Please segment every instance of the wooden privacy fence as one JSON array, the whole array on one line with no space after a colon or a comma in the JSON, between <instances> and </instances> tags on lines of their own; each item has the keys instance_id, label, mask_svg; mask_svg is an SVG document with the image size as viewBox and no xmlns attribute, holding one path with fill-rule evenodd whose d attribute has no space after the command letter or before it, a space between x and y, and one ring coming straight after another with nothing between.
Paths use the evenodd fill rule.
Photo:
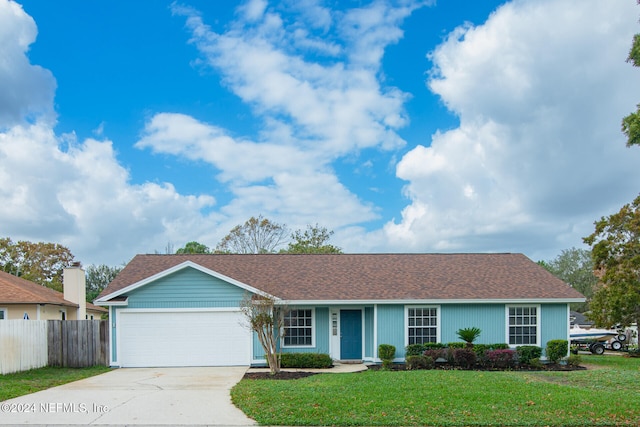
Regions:
<instances>
[{"instance_id":1,"label":"wooden privacy fence","mask_svg":"<svg viewBox=\"0 0 640 427\"><path fill-rule=\"evenodd\" d=\"M103 320L1 320L0 325L0 374L12 373L46 366L73 367L85 367L97 365L108 365L108 322Z\"/></svg>"},{"instance_id":2,"label":"wooden privacy fence","mask_svg":"<svg viewBox=\"0 0 640 427\"><path fill-rule=\"evenodd\" d=\"M76 321L48 320L48 365L63 367L84 367L108 364L108 334L107 330L108 322L99 320L84 320Z\"/></svg>"}]
</instances>

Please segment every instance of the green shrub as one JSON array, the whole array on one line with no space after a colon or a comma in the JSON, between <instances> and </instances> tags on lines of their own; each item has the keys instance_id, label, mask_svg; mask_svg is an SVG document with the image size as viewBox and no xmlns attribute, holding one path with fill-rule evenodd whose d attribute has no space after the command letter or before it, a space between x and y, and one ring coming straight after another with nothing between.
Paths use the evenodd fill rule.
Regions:
<instances>
[{"instance_id":1,"label":"green shrub","mask_svg":"<svg viewBox=\"0 0 640 427\"><path fill-rule=\"evenodd\" d=\"M442 343L434 343L431 342L422 344L424 346L425 350L440 349L441 349L446 347L446 345Z\"/></svg>"},{"instance_id":2,"label":"green shrub","mask_svg":"<svg viewBox=\"0 0 640 427\"><path fill-rule=\"evenodd\" d=\"M581 356L573 354L571 354L567 359L567 365L575 367L580 366L582 360Z\"/></svg>"},{"instance_id":3,"label":"green shrub","mask_svg":"<svg viewBox=\"0 0 640 427\"><path fill-rule=\"evenodd\" d=\"M542 348L537 346L525 345L527 346L520 346L516 347L516 349L518 356L519 363L526 365L530 365L531 360L536 358L540 358L542 354Z\"/></svg>"},{"instance_id":4,"label":"green shrub","mask_svg":"<svg viewBox=\"0 0 640 427\"><path fill-rule=\"evenodd\" d=\"M544 366L540 358L534 358L530 360L529 365L529 366L533 368L540 369Z\"/></svg>"},{"instance_id":5,"label":"green shrub","mask_svg":"<svg viewBox=\"0 0 640 427\"><path fill-rule=\"evenodd\" d=\"M629 346L628 353L627 352L628 357L640 357L640 346L636 345L634 346Z\"/></svg>"},{"instance_id":6,"label":"green shrub","mask_svg":"<svg viewBox=\"0 0 640 427\"><path fill-rule=\"evenodd\" d=\"M466 369L470 369L475 365L477 357L475 352L469 348L464 348L460 349L453 349L453 356L454 364L459 367Z\"/></svg>"},{"instance_id":7,"label":"green shrub","mask_svg":"<svg viewBox=\"0 0 640 427\"><path fill-rule=\"evenodd\" d=\"M510 348L509 344L505 343L499 343L497 344L491 344L492 349L497 350L505 350L510 349Z\"/></svg>"},{"instance_id":8,"label":"green shrub","mask_svg":"<svg viewBox=\"0 0 640 427\"><path fill-rule=\"evenodd\" d=\"M331 358L328 354L314 353L283 353L281 356L281 368L308 368L321 369L330 368L333 366L333 362Z\"/></svg>"},{"instance_id":9,"label":"green shrub","mask_svg":"<svg viewBox=\"0 0 640 427\"><path fill-rule=\"evenodd\" d=\"M468 345L472 345L473 342L479 337L481 333L481 329L474 327L469 328L462 328L457 331L457 336L461 339Z\"/></svg>"},{"instance_id":10,"label":"green shrub","mask_svg":"<svg viewBox=\"0 0 640 427\"><path fill-rule=\"evenodd\" d=\"M467 347L465 342L449 342L451 343L447 343L447 347L451 348L452 349L458 349Z\"/></svg>"},{"instance_id":11,"label":"green shrub","mask_svg":"<svg viewBox=\"0 0 640 427\"><path fill-rule=\"evenodd\" d=\"M553 363L557 363L568 354L568 340L551 340L547 342L546 351L545 351L547 359L549 359Z\"/></svg>"},{"instance_id":12,"label":"green shrub","mask_svg":"<svg viewBox=\"0 0 640 427\"><path fill-rule=\"evenodd\" d=\"M434 365L434 361L431 357L427 356L420 355L416 356L415 355L411 356L407 356L406 359L407 370L426 369L433 369Z\"/></svg>"},{"instance_id":13,"label":"green shrub","mask_svg":"<svg viewBox=\"0 0 640 427\"><path fill-rule=\"evenodd\" d=\"M396 350L395 346L387 344L380 344L378 348L378 356L382 361L383 369L390 369L393 363L393 358L394 360Z\"/></svg>"},{"instance_id":14,"label":"green shrub","mask_svg":"<svg viewBox=\"0 0 640 427\"><path fill-rule=\"evenodd\" d=\"M427 349L425 344L411 344L405 347L405 355L408 356L419 356L423 355L426 350Z\"/></svg>"}]
</instances>

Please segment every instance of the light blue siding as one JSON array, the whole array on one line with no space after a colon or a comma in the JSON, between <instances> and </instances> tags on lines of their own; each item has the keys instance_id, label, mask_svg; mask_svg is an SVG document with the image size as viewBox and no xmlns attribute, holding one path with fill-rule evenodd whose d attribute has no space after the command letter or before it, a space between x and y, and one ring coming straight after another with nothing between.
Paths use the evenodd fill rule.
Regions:
<instances>
[{"instance_id":1,"label":"light blue siding","mask_svg":"<svg viewBox=\"0 0 640 427\"><path fill-rule=\"evenodd\" d=\"M129 299L128 308L201 308L224 307L238 307L246 292L241 288L193 268L186 268L150 283L129 293Z\"/></svg>"},{"instance_id":2,"label":"light blue siding","mask_svg":"<svg viewBox=\"0 0 640 427\"><path fill-rule=\"evenodd\" d=\"M377 345L384 344L389 344L396 347L396 358L404 358L405 350L405 314L404 305L377 305L377 321L378 325L377 336ZM374 349L374 353L377 358L377 349Z\"/></svg>"},{"instance_id":3,"label":"light blue siding","mask_svg":"<svg viewBox=\"0 0 640 427\"><path fill-rule=\"evenodd\" d=\"M374 320L374 316L373 307L365 307L364 316L364 326L365 330L364 337L364 358L370 358L374 357Z\"/></svg>"},{"instance_id":4,"label":"light blue siding","mask_svg":"<svg viewBox=\"0 0 640 427\"><path fill-rule=\"evenodd\" d=\"M112 360L117 363L117 349L116 330L117 312L116 307L111 306L113 307L109 307L110 311L109 316L109 320L111 327L111 335L112 339L111 344Z\"/></svg>"},{"instance_id":5,"label":"light blue siding","mask_svg":"<svg viewBox=\"0 0 640 427\"><path fill-rule=\"evenodd\" d=\"M478 327L482 331L476 343L483 344L506 343L505 314L505 304L446 304L441 306L441 313L440 317L441 327L441 343L457 342L461 341L456 332L460 329L465 328Z\"/></svg>"},{"instance_id":6,"label":"light blue siding","mask_svg":"<svg viewBox=\"0 0 640 427\"><path fill-rule=\"evenodd\" d=\"M318 353L329 354L330 327L329 314L329 307L315 307L315 322L314 326L315 330L315 345L312 347L281 347L281 351L284 353ZM254 360L264 360L264 351L255 333L253 335L253 356ZM310 307L296 306L295 308L303 309Z\"/></svg>"},{"instance_id":7,"label":"light blue siding","mask_svg":"<svg viewBox=\"0 0 640 427\"><path fill-rule=\"evenodd\" d=\"M541 341L540 346L544 348L549 340L559 339L568 340L568 308L567 304L541 304Z\"/></svg>"}]
</instances>

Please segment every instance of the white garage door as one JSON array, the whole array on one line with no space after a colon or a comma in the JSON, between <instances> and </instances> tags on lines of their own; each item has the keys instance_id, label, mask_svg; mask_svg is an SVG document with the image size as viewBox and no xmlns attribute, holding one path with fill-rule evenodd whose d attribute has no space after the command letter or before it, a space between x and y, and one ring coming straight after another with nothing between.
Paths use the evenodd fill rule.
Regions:
<instances>
[{"instance_id":1,"label":"white garage door","mask_svg":"<svg viewBox=\"0 0 640 427\"><path fill-rule=\"evenodd\" d=\"M118 313L118 349L120 366L125 367L215 366L250 365L250 355L251 335L249 330L243 326L245 317L241 312L217 311L158 311L130 312L124 311Z\"/></svg>"}]
</instances>

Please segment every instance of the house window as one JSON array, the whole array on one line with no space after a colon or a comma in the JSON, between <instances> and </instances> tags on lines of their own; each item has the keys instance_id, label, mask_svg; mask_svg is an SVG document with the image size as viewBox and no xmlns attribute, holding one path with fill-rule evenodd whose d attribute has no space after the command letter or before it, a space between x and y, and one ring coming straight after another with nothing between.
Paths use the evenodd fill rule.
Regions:
<instances>
[{"instance_id":1,"label":"house window","mask_svg":"<svg viewBox=\"0 0 640 427\"><path fill-rule=\"evenodd\" d=\"M438 338L438 311L436 307L412 307L407 309L408 340L408 344L422 344L432 342L437 342Z\"/></svg>"},{"instance_id":2,"label":"house window","mask_svg":"<svg viewBox=\"0 0 640 427\"><path fill-rule=\"evenodd\" d=\"M8 317L7 313L7 309L5 308L0 308L0 320L6 320Z\"/></svg>"},{"instance_id":3,"label":"house window","mask_svg":"<svg viewBox=\"0 0 640 427\"><path fill-rule=\"evenodd\" d=\"M536 306L510 306L508 309L508 343L511 345L538 345L539 313L539 308Z\"/></svg>"},{"instance_id":4,"label":"house window","mask_svg":"<svg viewBox=\"0 0 640 427\"><path fill-rule=\"evenodd\" d=\"M313 309L294 309L287 312L284 317L284 347L297 347L304 346L309 347L313 345Z\"/></svg>"}]
</instances>

